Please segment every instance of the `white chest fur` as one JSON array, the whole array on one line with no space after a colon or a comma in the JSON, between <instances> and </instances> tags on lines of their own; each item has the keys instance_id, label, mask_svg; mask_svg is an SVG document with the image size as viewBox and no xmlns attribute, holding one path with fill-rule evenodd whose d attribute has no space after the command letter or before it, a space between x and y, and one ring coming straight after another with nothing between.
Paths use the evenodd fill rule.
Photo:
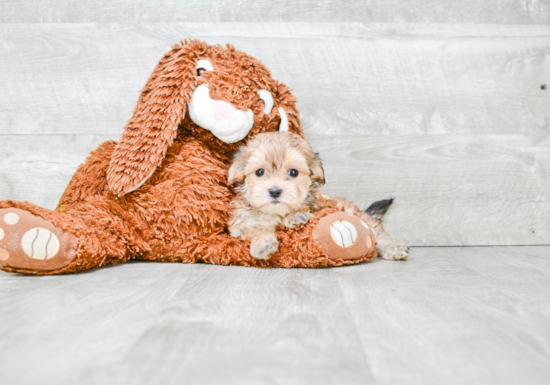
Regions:
<instances>
[{"instance_id":1,"label":"white chest fur","mask_svg":"<svg viewBox=\"0 0 550 385\"><path fill-rule=\"evenodd\" d=\"M255 228L258 229L263 229L269 231L275 231L276 227L282 224L283 218L279 215L263 213L255 210L242 210L236 221L232 225L230 228L231 234L234 238L239 236L244 239L247 229Z\"/></svg>"}]
</instances>

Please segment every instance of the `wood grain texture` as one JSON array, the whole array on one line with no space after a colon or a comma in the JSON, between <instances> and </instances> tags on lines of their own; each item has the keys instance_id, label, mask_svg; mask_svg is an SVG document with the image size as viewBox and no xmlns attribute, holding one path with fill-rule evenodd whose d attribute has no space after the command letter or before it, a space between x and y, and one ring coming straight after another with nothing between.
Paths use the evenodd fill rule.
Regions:
<instances>
[{"instance_id":1,"label":"wood grain texture","mask_svg":"<svg viewBox=\"0 0 550 385\"><path fill-rule=\"evenodd\" d=\"M3 0L0 6L0 22L51 23L128 22L322 22L384 22L407 23L415 22L432 23L486 23L515 24L548 23L550 19L550 3L545 0L493 0L489 2L474 0L444 1L432 0L352 0L344 2L337 0L291 0L273 1L235 0L229 1L201 0L200 2L188 0L96 0L84 3L67 0Z\"/></svg>"},{"instance_id":2,"label":"wood grain texture","mask_svg":"<svg viewBox=\"0 0 550 385\"><path fill-rule=\"evenodd\" d=\"M383 224L391 233L412 245L491 245L550 244L550 179L547 174L550 163L550 142L536 142L522 135L403 135L371 136L366 135L342 136L328 140L325 136L309 135L308 140L324 161L327 183L322 191L328 195L348 198L364 209L374 201L394 197L395 203L386 216Z\"/></svg>"},{"instance_id":3,"label":"wood grain texture","mask_svg":"<svg viewBox=\"0 0 550 385\"><path fill-rule=\"evenodd\" d=\"M550 359L548 318L550 314L550 264L548 247L512 247L508 248L450 248L413 249L411 261L392 265L379 263L364 265L352 270L335 270L345 297L364 347L365 355L380 383L439 384L467 383L488 384L544 384L550 377Z\"/></svg>"},{"instance_id":4,"label":"wood grain texture","mask_svg":"<svg viewBox=\"0 0 550 385\"><path fill-rule=\"evenodd\" d=\"M550 247L501 247L497 248L413 248L410 261L396 262L377 259L371 263L335 269L264 269L203 265L135 263L70 276L28 277L0 273L0 377L3 383L23 385L40 383L57 384L239 384L465 384L546 384L550 374Z\"/></svg>"},{"instance_id":5,"label":"wood grain texture","mask_svg":"<svg viewBox=\"0 0 550 385\"><path fill-rule=\"evenodd\" d=\"M138 93L157 61L172 44L186 37L203 39L211 43L231 43L263 61L272 70L273 76L294 88L306 136L325 161L328 179L326 194L350 198L363 208L375 200L395 196L396 204L385 219L389 231L413 245L485 245L550 244L549 143L550 87L543 91L540 85L550 83L550 25L536 25L353 23L104 23L100 24L0 24L0 155L0 199L28 200L53 209L76 167L103 139L117 140L135 105Z\"/></svg>"},{"instance_id":6,"label":"wood grain texture","mask_svg":"<svg viewBox=\"0 0 550 385\"><path fill-rule=\"evenodd\" d=\"M94 150L103 142L107 140L118 140L118 136L94 135L0 135L0 200L13 199L23 201L29 201L46 208L55 209L60 198L79 165L83 163L90 152Z\"/></svg>"},{"instance_id":7,"label":"wood grain texture","mask_svg":"<svg viewBox=\"0 0 550 385\"><path fill-rule=\"evenodd\" d=\"M550 92L541 90L541 84L550 83L550 25L517 26L501 25L436 25L284 23L226 23L158 23L152 24L0 25L1 58L0 63L0 120L3 133L52 133L74 134L119 133L132 112L139 92L157 62L172 44L188 37L203 39L210 43L231 43L261 60L271 69L273 76L293 88L306 131L330 135L348 133L373 134L470 134L521 133L535 137L548 135Z\"/></svg>"},{"instance_id":8,"label":"wood grain texture","mask_svg":"<svg viewBox=\"0 0 550 385\"><path fill-rule=\"evenodd\" d=\"M387 229L396 236L415 246L430 245L483 245L550 244L550 204L549 200L550 180L547 176L547 168L550 163L550 142L534 142L524 135L482 135L472 136L450 135L346 135L328 139L323 135L307 134L307 139L323 159L327 182L321 191L332 196L348 198L364 209L374 201L391 197L396 199L384 222ZM83 162L88 153L105 140L117 140L117 135L5 135L1 137L3 145L0 154L0 199L28 200L41 206L53 209L77 167Z\"/></svg>"}]
</instances>

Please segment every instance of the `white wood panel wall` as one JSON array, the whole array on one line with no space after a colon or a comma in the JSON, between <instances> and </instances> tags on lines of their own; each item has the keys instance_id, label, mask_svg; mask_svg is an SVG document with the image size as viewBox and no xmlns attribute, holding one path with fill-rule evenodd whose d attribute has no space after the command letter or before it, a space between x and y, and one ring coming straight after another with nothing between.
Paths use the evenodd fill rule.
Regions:
<instances>
[{"instance_id":1,"label":"white wood panel wall","mask_svg":"<svg viewBox=\"0 0 550 385\"><path fill-rule=\"evenodd\" d=\"M346 22L445 23L543 24L550 20L550 4L545 0L349 0L216 0L93 0L85 1L63 0L2 0L2 12L0 22L51 23L126 22L275 22Z\"/></svg>"},{"instance_id":2,"label":"white wood panel wall","mask_svg":"<svg viewBox=\"0 0 550 385\"><path fill-rule=\"evenodd\" d=\"M118 138L133 109L140 90L157 61L176 42L185 38L199 38L211 43L230 43L265 62L275 77L292 87L297 98L306 136L324 159L328 182L323 192L352 199L363 208L372 201L392 196L397 199L385 222L390 231L414 245L501 245L550 244L550 1L501 1L490 4L477 1L437 1L374 1L340 3L335 1L273 2L135 2L3 1L0 5L0 199L28 200L52 209L78 165L103 140Z\"/></svg>"}]
</instances>

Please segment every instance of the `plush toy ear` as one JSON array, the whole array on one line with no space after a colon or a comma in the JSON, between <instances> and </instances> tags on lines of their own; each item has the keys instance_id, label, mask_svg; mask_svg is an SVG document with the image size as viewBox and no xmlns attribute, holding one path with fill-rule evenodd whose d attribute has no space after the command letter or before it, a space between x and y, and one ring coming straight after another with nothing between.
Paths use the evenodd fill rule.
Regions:
<instances>
[{"instance_id":1,"label":"plush toy ear","mask_svg":"<svg viewBox=\"0 0 550 385\"><path fill-rule=\"evenodd\" d=\"M180 45L174 45L172 50L162 58L151 75L142 91L132 116L126 125L121 138L115 147L107 173L107 181L110 189L116 196L121 196L138 188L151 176L164 158L169 147L177 135L177 129L186 112L187 105L190 100L196 84L195 66L199 57L207 48L206 43L198 41L186 41Z\"/></svg>"},{"instance_id":2,"label":"plush toy ear","mask_svg":"<svg viewBox=\"0 0 550 385\"><path fill-rule=\"evenodd\" d=\"M292 94L290 88L281 83L278 83L277 88L277 98L279 102L279 113L281 120L279 127L279 131L290 131L303 137L303 134L299 117L299 113L296 107L296 99Z\"/></svg>"},{"instance_id":3,"label":"plush toy ear","mask_svg":"<svg viewBox=\"0 0 550 385\"><path fill-rule=\"evenodd\" d=\"M229 169L228 176L228 184L231 185L235 183L243 183L245 176L245 169L248 159L248 155L244 146L240 146L238 151L235 154L232 159L232 163Z\"/></svg>"}]
</instances>

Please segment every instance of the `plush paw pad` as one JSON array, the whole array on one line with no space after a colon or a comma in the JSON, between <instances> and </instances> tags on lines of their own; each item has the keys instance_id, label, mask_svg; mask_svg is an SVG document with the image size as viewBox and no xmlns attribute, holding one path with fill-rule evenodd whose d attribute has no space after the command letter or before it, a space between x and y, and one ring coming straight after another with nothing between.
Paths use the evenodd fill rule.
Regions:
<instances>
[{"instance_id":1,"label":"plush paw pad","mask_svg":"<svg viewBox=\"0 0 550 385\"><path fill-rule=\"evenodd\" d=\"M3 217L4 222L9 225L14 225L18 223L20 218L18 214L13 212L7 212Z\"/></svg>"},{"instance_id":2,"label":"plush paw pad","mask_svg":"<svg viewBox=\"0 0 550 385\"><path fill-rule=\"evenodd\" d=\"M356 216L340 211L328 215L320 219L313 231L314 241L324 249L330 258L336 258L349 260L362 258L367 255L375 256L375 246L374 235L367 225Z\"/></svg>"},{"instance_id":3,"label":"plush paw pad","mask_svg":"<svg viewBox=\"0 0 550 385\"><path fill-rule=\"evenodd\" d=\"M46 271L53 270L66 266L74 259L76 253L77 241L73 235L65 232L46 220L21 209L9 208L0 210L0 266L21 269Z\"/></svg>"},{"instance_id":4,"label":"plush paw pad","mask_svg":"<svg viewBox=\"0 0 550 385\"><path fill-rule=\"evenodd\" d=\"M55 256L59 250L59 241L56 235L47 229L37 227L26 232L22 239L22 247L24 252L31 258L42 260L46 260Z\"/></svg>"},{"instance_id":5,"label":"plush paw pad","mask_svg":"<svg viewBox=\"0 0 550 385\"><path fill-rule=\"evenodd\" d=\"M332 238L335 243L341 247L347 247L352 246L355 242L357 238L357 230L353 224L348 221L343 220L341 221L336 221L330 225L330 231Z\"/></svg>"},{"instance_id":6,"label":"plush paw pad","mask_svg":"<svg viewBox=\"0 0 550 385\"><path fill-rule=\"evenodd\" d=\"M5 249L0 249L0 261L4 261L8 259L9 257L9 252Z\"/></svg>"}]
</instances>

